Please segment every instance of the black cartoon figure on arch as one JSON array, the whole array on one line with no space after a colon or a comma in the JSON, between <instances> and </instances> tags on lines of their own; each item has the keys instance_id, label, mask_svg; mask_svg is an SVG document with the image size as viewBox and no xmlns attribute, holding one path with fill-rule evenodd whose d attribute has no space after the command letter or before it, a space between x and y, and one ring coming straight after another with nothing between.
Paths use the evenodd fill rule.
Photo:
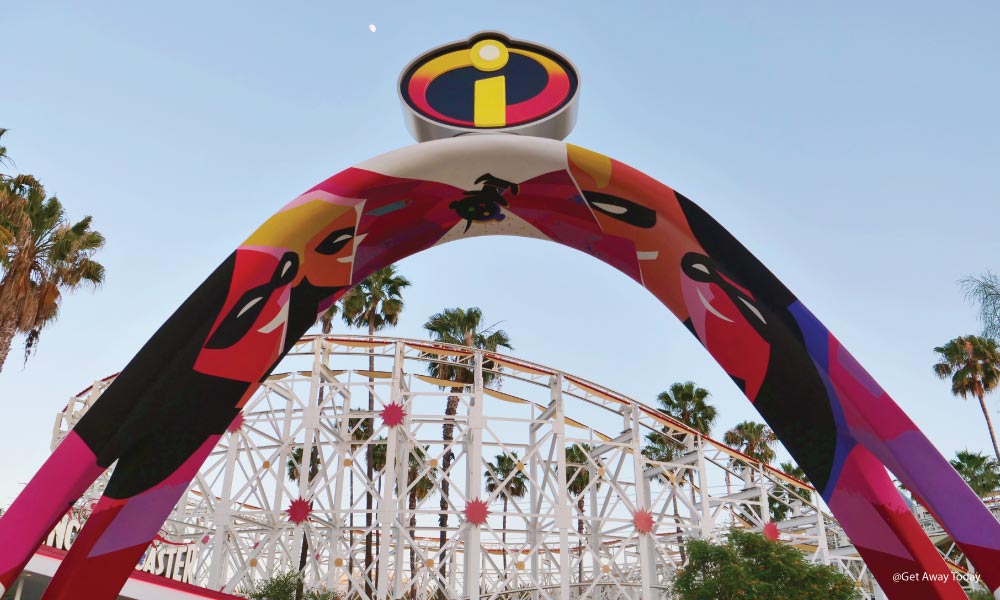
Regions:
<instances>
[{"instance_id":1,"label":"black cartoon figure on arch","mask_svg":"<svg viewBox=\"0 0 1000 600\"><path fill-rule=\"evenodd\" d=\"M503 221L505 217L500 207L509 205L503 194L508 191L513 195L517 195L520 190L519 185L496 177L489 173L486 173L477 178L474 184L482 184L482 189L466 191L463 198L450 203L449 208L455 210L457 214L468 221L464 232L468 231L473 222Z\"/></svg>"}]
</instances>

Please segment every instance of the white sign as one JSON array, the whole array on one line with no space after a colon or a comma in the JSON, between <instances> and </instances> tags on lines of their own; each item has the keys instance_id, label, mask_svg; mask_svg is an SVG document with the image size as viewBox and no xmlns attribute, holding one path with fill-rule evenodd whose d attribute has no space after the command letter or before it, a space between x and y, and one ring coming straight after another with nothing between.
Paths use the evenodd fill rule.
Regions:
<instances>
[{"instance_id":1,"label":"white sign","mask_svg":"<svg viewBox=\"0 0 1000 600\"><path fill-rule=\"evenodd\" d=\"M194 583L195 565L197 558L197 546L192 543L183 545L151 544L135 568L141 571L187 583ZM45 544L60 550L69 551L84 523L72 512L62 518L46 539Z\"/></svg>"}]
</instances>

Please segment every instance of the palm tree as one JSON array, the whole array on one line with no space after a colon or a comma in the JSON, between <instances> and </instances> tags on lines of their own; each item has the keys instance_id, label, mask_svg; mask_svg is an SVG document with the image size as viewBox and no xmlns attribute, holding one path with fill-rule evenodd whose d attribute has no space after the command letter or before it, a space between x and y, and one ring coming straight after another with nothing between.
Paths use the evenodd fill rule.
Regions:
<instances>
[{"instance_id":1,"label":"palm tree","mask_svg":"<svg viewBox=\"0 0 1000 600\"><path fill-rule=\"evenodd\" d=\"M319 316L319 320L321 327L322 334L325 335L330 334L332 330L332 324L336 317L340 312L340 307L339 302L335 302Z\"/></svg>"},{"instance_id":2,"label":"palm tree","mask_svg":"<svg viewBox=\"0 0 1000 600\"><path fill-rule=\"evenodd\" d=\"M404 307L402 290L412 284L402 275L397 274L395 265L390 265L371 274L345 294L341 300L343 321L351 326L361 328L368 328L369 337L388 326L395 326ZM372 515L373 499L370 492L366 496L366 522L365 567L366 572L370 571L373 560L372 549ZM371 483L374 473L372 462L372 446L369 445L366 453L367 477ZM375 409L373 393L370 388L368 399L368 412L373 413ZM369 355L369 370L374 372L374 351ZM370 585L366 579L366 594L371 595ZM375 380L369 376L369 383L373 384Z\"/></svg>"},{"instance_id":3,"label":"palm tree","mask_svg":"<svg viewBox=\"0 0 1000 600\"><path fill-rule=\"evenodd\" d=\"M408 475L407 479L409 487L408 498L408 506L410 514L410 536L412 543L410 554L410 573L411 585L410 598L416 598L417 593L416 534L417 517L415 512L418 505L430 495L436 484L436 472L431 468L421 476L421 471L426 461L429 445L422 448L415 448L409 453L408 462Z\"/></svg>"},{"instance_id":4,"label":"palm tree","mask_svg":"<svg viewBox=\"0 0 1000 600\"><path fill-rule=\"evenodd\" d=\"M434 488L436 483L436 474L434 470L429 470L420 477L420 472L426 461L428 446L421 448L415 448L409 452L408 467L408 498L410 514L410 537L415 541L416 515L415 511L418 504L426 498ZM379 485L381 489L382 474L387 462L387 453L388 447L386 438L381 437L376 439L372 449L373 465L374 470L379 473ZM410 568L412 585L411 598L415 598L416 550L411 548L410 559ZM383 566L376 562L376 571L375 580L378 580L378 570ZM375 547L377 555L379 543L377 536ZM397 486L397 494L400 493Z\"/></svg>"},{"instance_id":5,"label":"palm tree","mask_svg":"<svg viewBox=\"0 0 1000 600\"><path fill-rule=\"evenodd\" d=\"M771 445L777 441L776 435L766 425L750 421L743 421L724 434L724 443L739 450L749 457L766 465L771 463L776 455Z\"/></svg>"},{"instance_id":6,"label":"palm tree","mask_svg":"<svg viewBox=\"0 0 1000 600\"><path fill-rule=\"evenodd\" d=\"M373 471L377 480L377 492L381 499L382 486L384 478L384 469L386 465L388 445L386 437L378 437L371 446L371 463ZM380 531L377 527L373 533L374 537L373 552L373 556L378 557L381 540L380 535ZM378 560L375 560L374 581L378 581L379 575L379 570L382 566ZM365 420L366 424L371 420Z\"/></svg>"},{"instance_id":7,"label":"palm tree","mask_svg":"<svg viewBox=\"0 0 1000 600\"><path fill-rule=\"evenodd\" d=\"M104 236L91 228L92 218L88 216L75 223L68 222L62 203L55 197L48 197L40 183L30 175L0 175L0 241L4 245L0 257L0 371L8 355L13 338L17 333L26 334L25 353L26 360L37 343L42 329L57 317L63 291L74 291L86 284L97 288L104 280L104 267L91 258L105 243ZM6 149L1 149L0 159L6 158Z\"/></svg>"},{"instance_id":8,"label":"palm tree","mask_svg":"<svg viewBox=\"0 0 1000 600\"><path fill-rule=\"evenodd\" d=\"M450 387L452 394L448 397L442 429L445 450L442 461L442 476L440 484L440 508L439 525L440 573L443 580L447 581L447 562L444 549L447 538L448 514L450 507L450 484L449 475L454 456L451 446L454 436L454 418L457 413L460 399L458 395L465 387L474 383L474 373L467 362L463 363L456 359L433 360L428 363L428 371L432 377L454 381L457 385ZM468 309L450 308L431 316L424 325L433 340L440 343L453 344L476 348L488 352L495 352L502 348L512 350L509 335L502 329L493 330L498 323L484 328L482 311L476 306ZM491 386L497 381L493 361L486 359L483 363L482 375L484 386Z\"/></svg>"},{"instance_id":9,"label":"palm tree","mask_svg":"<svg viewBox=\"0 0 1000 600\"><path fill-rule=\"evenodd\" d=\"M1000 461L1000 450L989 413L985 401L985 395L995 389L1000 381L1000 350L994 340L973 335L955 338L942 346L933 348L939 355L939 361L933 367L934 373L941 379L951 378L953 395L965 398L971 395L978 399L987 424L996 457Z\"/></svg>"},{"instance_id":10,"label":"palm tree","mask_svg":"<svg viewBox=\"0 0 1000 600\"><path fill-rule=\"evenodd\" d=\"M1000 277L988 270L986 273L977 277L968 277L960 281L967 298L978 303L980 311L979 317L983 327L983 336L993 339L1000 339Z\"/></svg>"},{"instance_id":11,"label":"palm tree","mask_svg":"<svg viewBox=\"0 0 1000 600\"><path fill-rule=\"evenodd\" d=\"M589 489L591 481L588 455L591 448L588 444L575 444L565 449L566 473L566 479L567 491L577 499L577 505L580 516L578 520L578 532L580 540L579 555L582 557L584 525L583 516L585 508L584 492ZM582 559L578 559L578 583L583 581L583 566ZM600 488L600 481L595 484Z\"/></svg>"},{"instance_id":12,"label":"palm tree","mask_svg":"<svg viewBox=\"0 0 1000 600\"><path fill-rule=\"evenodd\" d=\"M724 434L723 439L724 443L740 451L752 459L766 465L773 461L775 457L775 452L771 445L777 441L776 435L766 425L750 421L745 421L738 424ZM727 493L729 493L730 478L728 468L726 475ZM760 516L759 512L754 508L753 513Z\"/></svg>"},{"instance_id":13,"label":"palm tree","mask_svg":"<svg viewBox=\"0 0 1000 600\"><path fill-rule=\"evenodd\" d=\"M660 412L688 426L704 436L709 436L718 415L717 409L706 401L711 394L706 389L696 386L694 382L688 381L683 383L678 382L671 385L668 391L661 392L657 397ZM667 440L654 441L654 436L666 437L666 427L663 433L646 435L652 445L646 447L652 452L658 453L666 450L670 450L670 458L660 460L671 460L677 448L666 446ZM691 471L686 471L685 477L691 484L690 488L693 504L695 501L695 494ZM685 561L685 547L681 544L681 561ZM675 514L678 513L676 493L673 500ZM678 535L678 543L682 542L680 535Z\"/></svg>"},{"instance_id":14,"label":"palm tree","mask_svg":"<svg viewBox=\"0 0 1000 600\"><path fill-rule=\"evenodd\" d=\"M789 505L796 497L801 499L806 502L812 502L812 493L807 490L797 487L781 485L777 493L779 500L769 496L769 500L771 520L776 522L783 521L791 509ZM781 471L805 483L810 483L803 470L796 464L792 462L781 462L780 467Z\"/></svg>"},{"instance_id":15,"label":"palm tree","mask_svg":"<svg viewBox=\"0 0 1000 600\"><path fill-rule=\"evenodd\" d=\"M303 446L294 448L286 465L287 476L290 482L299 482L301 475L301 469L304 453ZM308 542L304 530L300 550L300 558L298 570L299 575L296 587L295 600L302 600L304 591L304 583L303 574L306 566L308 554ZM310 462L308 470L308 480L310 484L320 472L320 453L318 447L314 445L311 449L310 456ZM310 500L310 509L313 501Z\"/></svg>"},{"instance_id":16,"label":"palm tree","mask_svg":"<svg viewBox=\"0 0 1000 600\"><path fill-rule=\"evenodd\" d=\"M967 450L957 452L955 460L950 461L950 463L975 492L980 496L988 495L1000 490L1000 462L979 452L974 453Z\"/></svg>"},{"instance_id":17,"label":"palm tree","mask_svg":"<svg viewBox=\"0 0 1000 600\"><path fill-rule=\"evenodd\" d=\"M668 391L661 392L657 397L660 412L690 427L705 436L709 436L718 415L717 409L706 401L710 394L705 388L697 387L693 382L689 381L684 383L673 383Z\"/></svg>"},{"instance_id":18,"label":"palm tree","mask_svg":"<svg viewBox=\"0 0 1000 600\"><path fill-rule=\"evenodd\" d=\"M6 164L10 164L11 162L7 154L7 150L5 146L0 146L0 165ZM8 130L4 128L0 128L0 139L6 134ZM0 177L4 177L4 175L0 174Z\"/></svg>"},{"instance_id":19,"label":"palm tree","mask_svg":"<svg viewBox=\"0 0 1000 600\"><path fill-rule=\"evenodd\" d=\"M359 328L367 328L370 336L388 326L395 326L404 307L401 291L412 284L403 276L397 274L395 265L390 265L373 273L346 293L341 300L344 321L351 326Z\"/></svg>"},{"instance_id":20,"label":"palm tree","mask_svg":"<svg viewBox=\"0 0 1000 600\"><path fill-rule=\"evenodd\" d=\"M505 573L508 565L506 539L508 504L511 498L517 499L526 496L528 479L519 466L518 456L515 451L510 454L497 454L493 463L487 463L486 482L487 493L494 494L499 490L503 499L502 536L503 552L503 566Z\"/></svg>"},{"instance_id":21,"label":"palm tree","mask_svg":"<svg viewBox=\"0 0 1000 600\"><path fill-rule=\"evenodd\" d=\"M353 457L359 447L371 437L371 418L351 418L348 422L348 428L351 439L350 449L353 465ZM354 570L354 554L353 550L354 540L354 477L353 475L354 471L353 467L348 471L349 477L349 495L350 499L349 516L349 546L352 550L350 556L350 564L351 574Z\"/></svg>"},{"instance_id":22,"label":"palm tree","mask_svg":"<svg viewBox=\"0 0 1000 600\"><path fill-rule=\"evenodd\" d=\"M646 445L642 448L642 453L645 458L658 462L671 462L679 454L680 442L670 435L668 427L664 427L661 431L653 431L646 435ZM682 564L686 561L686 550L679 524L675 529ZM663 482L668 479L662 469L657 471L654 477L658 481ZM674 514L679 517L677 492L672 499ZM694 496L694 491L692 486L692 499Z\"/></svg>"},{"instance_id":23,"label":"palm tree","mask_svg":"<svg viewBox=\"0 0 1000 600\"><path fill-rule=\"evenodd\" d=\"M642 448L642 453L647 459L658 462L670 462L679 454L677 442L672 439L665 427L661 432L656 431L648 433L646 436L647 444ZM664 477L662 472L655 475L656 479L663 481Z\"/></svg>"}]
</instances>

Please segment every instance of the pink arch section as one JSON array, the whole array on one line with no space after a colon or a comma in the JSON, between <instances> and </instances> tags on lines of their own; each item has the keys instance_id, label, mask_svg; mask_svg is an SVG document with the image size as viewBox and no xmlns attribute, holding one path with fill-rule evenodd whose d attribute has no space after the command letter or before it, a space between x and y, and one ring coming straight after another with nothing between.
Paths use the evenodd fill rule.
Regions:
<instances>
[{"instance_id":1,"label":"pink arch section","mask_svg":"<svg viewBox=\"0 0 1000 600\"><path fill-rule=\"evenodd\" d=\"M144 347L47 462L0 521L0 584L9 587L54 522L106 466L120 461L111 482L46 593L46 600L72 598L80 585L87 585L89 599L112 599L203 459L265 376L324 309L371 272L432 246L479 235L515 235L549 240L583 251L619 269L654 294L701 342L738 385L814 483L884 589L894 600L965 598L949 568L915 520L886 473L886 466L928 507L969 558L991 591L1000 587L1000 525L924 435L808 309L742 245L697 205L672 189L607 156L558 141L492 133L429 142L387 153L332 176L293 200L256 230L190 297ZM927 573L928 577L899 577L900 573Z\"/></svg>"}]
</instances>

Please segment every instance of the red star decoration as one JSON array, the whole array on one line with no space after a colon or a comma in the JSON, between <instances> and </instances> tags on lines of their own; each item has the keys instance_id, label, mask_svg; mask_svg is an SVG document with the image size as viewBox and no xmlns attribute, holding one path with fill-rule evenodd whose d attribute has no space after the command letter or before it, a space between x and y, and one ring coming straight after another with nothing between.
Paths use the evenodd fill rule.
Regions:
<instances>
[{"instance_id":1,"label":"red star decoration","mask_svg":"<svg viewBox=\"0 0 1000 600\"><path fill-rule=\"evenodd\" d=\"M227 432L233 433L241 429L244 423L244 417L242 412L237 414L237 415L229 425L227 428Z\"/></svg>"},{"instance_id":2,"label":"red star decoration","mask_svg":"<svg viewBox=\"0 0 1000 600\"><path fill-rule=\"evenodd\" d=\"M635 512L633 516L633 523L637 531L642 534L648 534L652 532L654 528L654 524L653 515L648 510L640 509Z\"/></svg>"},{"instance_id":3,"label":"red star decoration","mask_svg":"<svg viewBox=\"0 0 1000 600\"><path fill-rule=\"evenodd\" d=\"M301 498L292 501L286 512L288 513L290 521L296 524L300 524L306 521L311 513L311 509L308 502Z\"/></svg>"},{"instance_id":4,"label":"red star decoration","mask_svg":"<svg viewBox=\"0 0 1000 600\"><path fill-rule=\"evenodd\" d=\"M478 498L476 498L468 502L464 512L468 522L478 527L485 524L490 513L486 502Z\"/></svg>"},{"instance_id":5,"label":"red star decoration","mask_svg":"<svg viewBox=\"0 0 1000 600\"><path fill-rule=\"evenodd\" d=\"M773 522L769 522L764 525L763 530L763 534L769 539L773 541L777 541L779 537L779 531L777 525Z\"/></svg>"},{"instance_id":6,"label":"red star decoration","mask_svg":"<svg viewBox=\"0 0 1000 600\"><path fill-rule=\"evenodd\" d=\"M393 402L385 405L380 415L385 424L390 427L401 425L406 414L402 406Z\"/></svg>"}]
</instances>

